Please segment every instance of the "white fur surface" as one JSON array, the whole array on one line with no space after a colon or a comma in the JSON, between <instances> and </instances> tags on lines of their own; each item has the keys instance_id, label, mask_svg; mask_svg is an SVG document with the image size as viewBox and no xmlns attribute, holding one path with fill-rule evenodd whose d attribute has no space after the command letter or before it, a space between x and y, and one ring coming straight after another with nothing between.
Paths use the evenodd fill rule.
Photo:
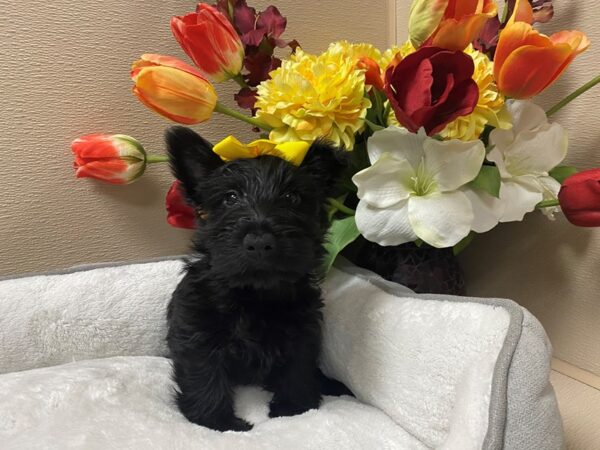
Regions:
<instances>
[{"instance_id":1,"label":"white fur surface","mask_svg":"<svg viewBox=\"0 0 600 450\"><path fill-rule=\"evenodd\" d=\"M324 285L325 305L324 342L322 364L325 373L344 382L360 400L383 410L398 424L430 448L470 450L481 448L488 428L488 415L494 367L508 329L510 317L506 309L475 303L425 300L408 293L397 296L388 293L362 278L332 269Z\"/></svg>"},{"instance_id":2,"label":"white fur surface","mask_svg":"<svg viewBox=\"0 0 600 450\"><path fill-rule=\"evenodd\" d=\"M183 262L176 260L101 268L59 275L44 275L0 281L0 373L29 369L100 357L135 355L149 355L164 356L166 352L166 308L171 295L182 276Z\"/></svg>"},{"instance_id":3,"label":"white fur surface","mask_svg":"<svg viewBox=\"0 0 600 450\"><path fill-rule=\"evenodd\" d=\"M188 449L217 450L303 450L422 449L426 448L378 409L365 405L349 397L326 397L321 408L292 418L268 419L267 414L270 395L256 388L241 388L236 398L236 409L239 415L256 424L252 431L244 433L228 432L222 433L189 423L176 409L171 398L170 364L167 359L158 357L117 357L99 360L93 360L3 375L0 379L0 448L5 450L70 449L102 450L113 449L152 449L171 450Z\"/></svg>"},{"instance_id":4,"label":"white fur surface","mask_svg":"<svg viewBox=\"0 0 600 450\"><path fill-rule=\"evenodd\" d=\"M0 426L0 449L75 448L92 449L201 448L199 449L422 449L473 450L481 448L487 430L493 370L510 322L506 309L476 303L425 300L412 294L392 295L361 278L333 268L325 283L324 335L322 365L325 372L347 384L358 398L328 398L320 409L292 418L267 420L266 393L256 390L242 390L238 398L239 413L258 425L249 434L219 433L190 424L178 413L171 400L168 360L157 357L165 355L166 306L181 275L182 263L176 260L101 268L79 272L0 281L0 374Z\"/></svg>"}]
</instances>

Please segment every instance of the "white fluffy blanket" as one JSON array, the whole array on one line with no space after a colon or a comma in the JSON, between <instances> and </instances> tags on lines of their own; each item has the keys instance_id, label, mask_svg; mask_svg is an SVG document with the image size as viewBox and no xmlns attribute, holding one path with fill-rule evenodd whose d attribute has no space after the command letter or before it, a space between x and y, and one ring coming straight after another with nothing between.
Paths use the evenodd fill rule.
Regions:
<instances>
[{"instance_id":1,"label":"white fluffy blanket","mask_svg":"<svg viewBox=\"0 0 600 450\"><path fill-rule=\"evenodd\" d=\"M236 400L237 413L256 425L249 433L220 433L186 422L172 402L169 360L165 359L165 308L182 272L179 260L108 267L59 274L0 281L0 374L0 419L0 449L74 448L181 449L420 449L433 448L463 450L498 447L504 421L490 418L505 414L491 401L499 381L493 376L506 346L512 317L505 308L490 304L415 296L405 289L334 268L323 286L326 300L322 367L325 373L346 383L357 397L326 398L321 408L296 417L271 419L266 416L269 394L256 388L240 388Z\"/></svg>"},{"instance_id":2,"label":"white fluffy blanket","mask_svg":"<svg viewBox=\"0 0 600 450\"><path fill-rule=\"evenodd\" d=\"M236 401L237 413L258 425L248 433L227 432L221 433L189 423L178 412L172 401L172 383L169 378L170 363L165 357L141 357L117 357L108 359L87 361L5 375L0 384L0 448L5 450L54 449L80 448L88 450L127 449L279 450L308 449L422 449L426 448L379 410L349 397L327 397L321 408L293 418L267 419L269 393L255 388L239 389Z\"/></svg>"}]
</instances>

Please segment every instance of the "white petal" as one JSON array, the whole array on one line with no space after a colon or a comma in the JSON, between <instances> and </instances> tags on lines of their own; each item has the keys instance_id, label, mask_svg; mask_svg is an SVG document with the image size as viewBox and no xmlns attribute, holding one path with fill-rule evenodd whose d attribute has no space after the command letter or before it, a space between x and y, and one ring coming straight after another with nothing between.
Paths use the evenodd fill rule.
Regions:
<instances>
[{"instance_id":1,"label":"white petal","mask_svg":"<svg viewBox=\"0 0 600 450\"><path fill-rule=\"evenodd\" d=\"M484 191L465 187L462 190L471 202L474 216L473 223L471 229L478 233L484 233L489 231L497 225L504 212L504 203L499 199L492 196Z\"/></svg>"},{"instance_id":2,"label":"white petal","mask_svg":"<svg viewBox=\"0 0 600 450\"><path fill-rule=\"evenodd\" d=\"M551 124L547 124L535 131L524 131L518 134L513 144L503 150L503 154L507 172L513 176L528 175L526 174L544 175L563 161L567 154L568 148L568 139L567 134L563 127L556 123Z\"/></svg>"},{"instance_id":3,"label":"white petal","mask_svg":"<svg viewBox=\"0 0 600 450\"><path fill-rule=\"evenodd\" d=\"M407 201L404 201L392 207L384 209L373 208L364 201L360 201L357 207L355 216L357 228L366 239L384 246L392 246L414 241L418 238L413 231L408 220L408 210Z\"/></svg>"},{"instance_id":4,"label":"white petal","mask_svg":"<svg viewBox=\"0 0 600 450\"><path fill-rule=\"evenodd\" d=\"M361 171L353 176L352 180L358 188L357 196L362 200L377 208L386 208L408 198L410 194L410 186L407 182L414 176L414 172L410 164L405 160L397 160L388 153L384 153L374 165Z\"/></svg>"},{"instance_id":5,"label":"white petal","mask_svg":"<svg viewBox=\"0 0 600 450\"><path fill-rule=\"evenodd\" d=\"M503 150L507 147L502 147L495 145L489 152L486 157L488 161L495 163L499 170L500 174L502 178L510 178L511 174L507 170ZM503 130L497 130L500 131L505 131Z\"/></svg>"},{"instance_id":6,"label":"white petal","mask_svg":"<svg viewBox=\"0 0 600 450\"><path fill-rule=\"evenodd\" d=\"M513 119L513 131L516 135L523 131L530 131L542 126L547 123L547 117L543 109L529 100L515 100L507 103L507 108Z\"/></svg>"},{"instance_id":7,"label":"white petal","mask_svg":"<svg viewBox=\"0 0 600 450\"><path fill-rule=\"evenodd\" d=\"M414 196L408 200L409 206L408 210L409 220L413 230L418 237L427 243L438 248L442 248L454 246L469 234L474 219L471 203L465 194L459 191L444 193L437 193L422 197Z\"/></svg>"},{"instance_id":8,"label":"white petal","mask_svg":"<svg viewBox=\"0 0 600 450\"><path fill-rule=\"evenodd\" d=\"M480 140L466 142L458 140L438 141L434 139L429 139L424 143L425 163L425 172L435 180L437 184L437 190L444 192L455 190L474 179L478 175L485 157L485 148L483 144Z\"/></svg>"},{"instance_id":9,"label":"white petal","mask_svg":"<svg viewBox=\"0 0 600 450\"><path fill-rule=\"evenodd\" d=\"M552 200L557 199L559 192L561 188L561 184L553 178L549 176L543 176L536 179L542 187L543 191L543 200Z\"/></svg>"},{"instance_id":10,"label":"white petal","mask_svg":"<svg viewBox=\"0 0 600 450\"><path fill-rule=\"evenodd\" d=\"M423 153L423 142L428 138L424 135L411 133L406 129L392 126L374 133L368 141L367 147L371 164L374 164L384 153L388 152L398 159L407 159L415 171L421 160Z\"/></svg>"},{"instance_id":11,"label":"white petal","mask_svg":"<svg viewBox=\"0 0 600 450\"><path fill-rule=\"evenodd\" d=\"M538 177L537 181L540 185L542 190L543 200L556 200L561 187L561 184L553 178L548 176ZM560 213L562 209L558 206L554 207L549 207L541 208L540 211L550 220L555 220L555 214Z\"/></svg>"},{"instance_id":12,"label":"white petal","mask_svg":"<svg viewBox=\"0 0 600 450\"><path fill-rule=\"evenodd\" d=\"M503 149L510 146L514 142L515 136L514 130L511 129L507 130L496 128L491 131L489 138L489 141L492 146L497 148Z\"/></svg>"},{"instance_id":13,"label":"white petal","mask_svg":"<svg viewBox=\"0 0 600 450\"><path fill-rule=\"evenodd\" d=\"M536 182L534 177L518 177L506 180L503 180L500 191L500 198L504 205L505 209L499 222L504 222L521 221L527 213L532 212L537 204L542 201L543 197L539 183Z\"/></svg>"}]
</instances>

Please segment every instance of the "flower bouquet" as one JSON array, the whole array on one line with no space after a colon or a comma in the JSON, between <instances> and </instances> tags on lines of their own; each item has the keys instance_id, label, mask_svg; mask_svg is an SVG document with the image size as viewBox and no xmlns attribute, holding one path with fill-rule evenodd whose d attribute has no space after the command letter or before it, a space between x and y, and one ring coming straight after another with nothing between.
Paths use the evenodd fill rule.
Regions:
<instances>
[{"instance_id":1,"label":"flower bouquet","mask_svg":"<svg viewBox=\"0 0 600 450\"><path fill-rule=\"evenodd\" d=\"M551 0L507 0L501 8L492 0L467 1L449 0L414 0L410 13L408 41L383 52L366 43L334 42L321 54L306 53L297 41L282 39L287 22L274 5L259 13L243 0L220 0L214 5L200 3L195 12L171 19L171 31L194 65L168 56L147 53L132 65L133 92L144 105L173 122L190 125L206 122L216 112L247 122L259 136L247 145L229 135L217 145L229 159L272 155L291 159L287 151L295 145L325 138L350 152L350 166L331 202L331 224L324 270L328 270L338 253L362 235L366 240L384 247L410 243L414 248L462 250L477 233L485 233L503 222L520 221L536 208L551 217L561 210L575 226L600 226L600 168L582 172L562 164L569 150L566 130L549 119L558 110L599 82L598 76L546 112L530 100L551 85L590 43L580 31L563 31L547 37L532 27L537 22L547 22L553 15ZM113 183L129 184L142 175L148 164L167 162L166 155L148 155L137 139L123 135L89 135L73 141L77 177L90 177ZM187 206L175 182L167 194L167 219L172 226L190 228L202 225L202 213ZM240 88L234 99L245 113L225 106L219 101L213 83L236 82Z\"/></svg>"}]
</instances>

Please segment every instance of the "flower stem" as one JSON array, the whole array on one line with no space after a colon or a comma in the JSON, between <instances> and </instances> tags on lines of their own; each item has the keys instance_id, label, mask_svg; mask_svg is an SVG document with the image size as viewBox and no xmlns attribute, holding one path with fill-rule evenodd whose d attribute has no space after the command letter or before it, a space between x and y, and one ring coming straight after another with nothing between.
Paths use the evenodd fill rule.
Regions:
<instances>
[{"instance_id":1,"label":"flower stem","mask_svg":"<svg viewBox=\"0 0 600 450\"><path fill-rule=\"evenodd\" d=\"M593 79L573 92L555 105L546 112L547 117L551 116L557 112L569 103L593 87L599 83L600 83L600 74Z\"/></svg>"},{"instance_id":2,"label":"flower stem","mask_svg":"<svg viewBox=\"0 0 600 450\"><path fill-rule=\"evenodd\" d=\"M149 154L147 155L146 156L146 163L149 164L158 163L169 162L169 157L166 155L153 155Z\"/></svg>"},{"instance_id":3,"label":"flower stem","mask_svg":"<svg viewBox=\"0 0 600 450\"><path fill-rule=\"evenodd\" d=\"M350 216L354 216L355 215L355 211L350 208L349 208L342 203L337 200L333 198L328 198L329 203L339 211L346 214Z\"/></svg>"},{"instance_id":4,"label":"flower stem","mask_svg":"<svg viewBox=\"0 0 600 450\"><path fill-rule=\"evenodd\" d=\"M271 131L273 128L259 120L234 110L225 106L219 102L217 102L214 110L220 113L237 119L245 122L255 127L257 127L266 131Z\"/></svg>"},{"instance_id":5,"label":"flower stem","mask_svg":"<svg viewBox=\"0 0 600 450\"><path fill-rule=\"evenodd\" d=\"M540 209L544 208L560 206L559 200L557 199L553 199L549 200L546 200L541 202L536 205L536 208Z\"/></svg>"},{"instance_id":6,"label":"flower stem","mask_svg":"<svg viewBox=\"0 0 600 450\"><path fill-rule=\"evenodd\" d=\"M237 75L231 77L231 79L235 81L239 86L243 88L247 88L249 87L247 83L245 81L243 77L239 72Z\"/></svg>"}]
</instances>

